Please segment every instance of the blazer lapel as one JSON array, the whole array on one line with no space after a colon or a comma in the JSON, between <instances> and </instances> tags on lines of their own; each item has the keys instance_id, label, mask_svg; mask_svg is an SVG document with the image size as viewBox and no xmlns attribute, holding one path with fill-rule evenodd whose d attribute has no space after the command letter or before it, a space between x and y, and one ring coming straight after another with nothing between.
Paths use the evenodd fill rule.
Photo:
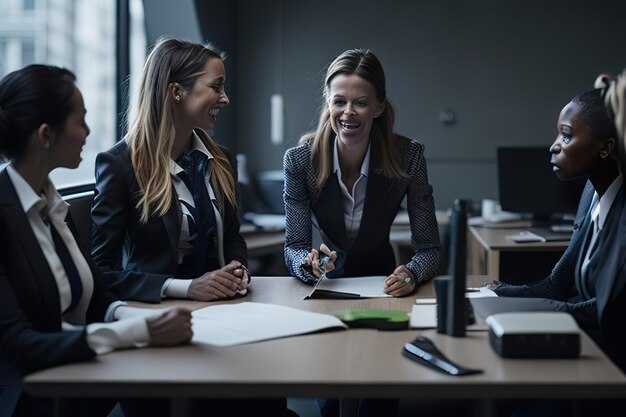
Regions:
<instances>
[{"instance_id":1,"label":"blazer lapel","mask_svg":"<svg viewBox=\"0 0 626 417\"><path fill-rule=\"evenodd\" d=\"M574 224L574 228L575 232L572 236L569 246L577 249L576 253L578 253L574 270L575 285L578 293L581 294L581 266L586 253L585 242L587 242L589 236L591 220L590 213L591 206L595 190L592 185L588 182L583 192Z\"/></svg>"},{"instance_id":2,"label":"blazer lapel","mask_svg":"<svg viewBox=\"0 0 626 417\"><path fill-rule=\"evenodd\" d=\"M367 181L366 194L363 211L358 234L354 242L362 242L370 246L368 235L382 224L385 224L385 216L389 215L385 209L389 195L393 188L394 181L383 176L381 172L377 169L370 169ZM396 213L392 214L395 218Z\"/></svg>"},{"instance_id":3,"label":"blazer lapel","mask_svg":"<svg viewBox=\"0 0 626 417\"><path fill-rule=\"evenodd\" d=\"M329 177L326 182L317 199L313 204L313 210L319 226L324 225L323 233L330 238L337 248L330 248L334 250L340 249L347 250L348 242L344 219L343 199L338 181L337 175L333 173Z\"/></svg>"},{"instance_id":4,"label":"blazer lapel","mask_svg":"<svg viewBox=\"0 0 626 417\"><path fill-rule=\"evenodd\" d=\"M179 198L173 190L173 198L175 203L162 218L168 239L170 243L172 253L174 254L174 259L178 260L178 249L182 216Z\"/></svg>"},{"instance_id":5,"label":"blazer lapel","mask_svg":"<svg viewBox=\"0 0 626 417\"><path fill-rule=\"evenodd\" d=\"M590 266L597 270L598 278L596 285L596 298L597 302L598 316L601 317L605 308L612 296L618 294L624 286L624 277L618 275L618 271L621 271L625 262L625 249L626 241L625 237L626 217L623 216L624 198L623 191L620 191L611 209L608 220L603 227L603 231L607 232L600 243L596 251L597 257Z\"/></svg>"},{"instance_id":6,"label":"blazer lapel","mask_svg":"<svg viewBox=\"0 0 626 417\"><path fill-rule=\"evenodd\" d=\"M581 269L588 250L587 242L589 242L592 234L592 223L589 213L584 219L582 223L580 232L573 243L579 247L575 271L575 284L578 293L582 295L582 282L583 278Z\"/></svg>"},{"instance_id":7,"label":"blazer lapel","mask_svg":"<svg viewBox=\"0 0 626 417\"><path fill-rule=\"evenodd\" d=\"M2 197L0 204L4 205L7 217L11 219L12 226L16 233L10 238L15 239L29 259L28 265L32 271L32 276L36 280L40 290L39 299L42 304L43 311L58 313L60 320L60 302L58 290L55 279L50 269L49 265L37 240L31 228L25 213L22 208L13 185L7 174L4 170L0 176L0 194Z\"/></svg>"}]
</instances>

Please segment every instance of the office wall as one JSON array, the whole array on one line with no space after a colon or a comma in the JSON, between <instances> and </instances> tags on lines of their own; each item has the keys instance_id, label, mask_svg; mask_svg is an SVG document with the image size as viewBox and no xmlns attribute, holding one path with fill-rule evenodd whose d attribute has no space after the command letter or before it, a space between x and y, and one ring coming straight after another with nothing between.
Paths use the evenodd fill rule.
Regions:
<instances>
[{"instance_id":1,"label":"office wall","mask_svg":"<svg viewBox=\"0 0 626 417\"><path fill-rule=\"evenodd\" d=\"M234 52L236 36L234 29L236 2L215 2L215 6L219 8L219 13L212 13L214 4L210 1L178 0L174 2L167 0L143 0L146 23L146 39L149 47L160 37L167 35L195 42L211 41L222 50ZM235 114L231 111L224 111L219 116L219 121L211 135L222 144L236 151L237 145L235 135ZM226 90L230 99L236 102L236 91L231 75L234 75L236 56L230 54L225 63L227 74Z\"/></svg>"},{"instance_id":2,"label":"office wall","mask_svg":"<svg viewBox=\"0 0 626 417\"><path fill-rule=\"evenodd\" d=\"M455 197L497 198L495 147L502 145L550 145L555 137L557 116L560 110L575 93L590 87L599 72L615 72L625 66L623 17L626 13L626 1L516 1L476 0L469 2L450 0L414 1L345 0L341 2L331 1L240 0L228 2L197 1L205 11L198 16L203 36L213 38L228 32L230 52L237 67L227 67L236 96L229 109L235 120L223 136L234 137L236 150L248 154L248 167L251 172L281 168L283 151L295 145L300 134L314 127L318 113L324 66L343 50L353 47L368 47L380 57L387 74L389 95L397 111L397 131L425 143L430 180L434 188L437 208L446 208ZM270 144L270 95L282 92L285 100L285 142L279 145ZM457 118L453 125L443 125L438 117L442 110L451 110Z\"/></svg>"}]
</instances>

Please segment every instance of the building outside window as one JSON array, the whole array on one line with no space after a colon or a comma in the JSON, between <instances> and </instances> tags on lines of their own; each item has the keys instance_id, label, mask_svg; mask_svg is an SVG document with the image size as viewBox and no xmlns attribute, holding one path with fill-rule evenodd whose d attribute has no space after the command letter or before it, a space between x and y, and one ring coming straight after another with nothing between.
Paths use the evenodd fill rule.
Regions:
<instances>
[{"instance_id":1,"label":"building outside window","mask_svg":"<svg viewBox=\"0 0 626 417\"><path fill-rule=\"evenodd\" d=\"M0 78L13 71L34 63L50 64L67 68L76 74L78 86L82 91L87 111L86 120L91 130L82 154L83 159L78 170L58 169L50 174L57 188L93 182L95 157L99 151L109 148L118 140L116 130L118 119L116 112L116 97L119 87L116 80L116 0L0 0ZM145 33L143 27L143 6L141 0L130 0L132 31L136 45L145 45ZM145 48L137 47L133 50L143 52L135 61L145 59Z\"/></svg>"}]
</instances>

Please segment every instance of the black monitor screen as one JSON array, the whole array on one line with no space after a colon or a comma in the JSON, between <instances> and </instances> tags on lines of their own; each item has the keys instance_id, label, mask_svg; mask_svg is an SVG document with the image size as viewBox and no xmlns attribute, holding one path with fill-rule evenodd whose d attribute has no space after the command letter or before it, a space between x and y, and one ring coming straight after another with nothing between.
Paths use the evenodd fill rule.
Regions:
<instances>
[{"instance_id":1,"label":"black monitor screen","mask_svg":"<svg viewBox=\"0 0 626 417\"><path fill-rule=\"evenodd\" d=\"M575 213L587 178L562 181L557 178L550 163L550 153L548 147L503 147L497 149L497 158L499 185L499 196L502 209L506 211L521 213L529 213L538 218L547 218L553 215Z\"/></svg>"}]
</instances>

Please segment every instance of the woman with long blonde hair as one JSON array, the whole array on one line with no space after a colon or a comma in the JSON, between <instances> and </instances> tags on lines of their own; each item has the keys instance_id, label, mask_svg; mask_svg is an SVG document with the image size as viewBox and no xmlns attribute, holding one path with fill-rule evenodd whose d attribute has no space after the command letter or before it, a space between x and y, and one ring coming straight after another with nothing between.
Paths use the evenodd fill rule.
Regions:
<instances>
[{"instance_id":1,"label":"woman with long blonde hair","mask_svg":"<svg viewBox=\"0 0 626 417\"><path fill-rule=\"evenodd\" d=\"M319 230L324 245L319 249L330 255L330 262L326 267L330 277L355 277L367 275L382 275L381 289L392 296L404 296L414 291L417 286L430 280L439 269L442 256L431 186L429 185L423 144L394 133L394 112L386 90L385 76L380 60L368 49L351 49L340 54L328 67L323 88L324 101L316 131L303 136L300 145L288 150L284 156L286 229L285 261L290 274L308 283L314 283L320 275L318 250L311 247L314 228ZM390 228L402 202L406 198L415 255L410 259L396 261L389 240Z\"/></svg>"},{"instance_id":2,"label":"woman with long blonde hair","mask_svg":"<svg viewBox=\"0 0 626 417\"><path fill-rule=\"evenodd\" d=\"M246 291L249 281L246 244L239 233L238 209L235 196L236 172L234 159L229 150L216 144L205 131L214 127L221 109L230 103L224 88L226 77L223 61L226 56L211 44L203 45L170 38L161 38L154 46L148 57L141 76L139 97L134 104L135 118L131 120L129 134L110 149L98 155L96 163L96 191L92 208L93 227L92 254L110 289L123 299L157 302L166 297L185 298L207 301L231 297Z\"/></svg>"}]
</instances>

